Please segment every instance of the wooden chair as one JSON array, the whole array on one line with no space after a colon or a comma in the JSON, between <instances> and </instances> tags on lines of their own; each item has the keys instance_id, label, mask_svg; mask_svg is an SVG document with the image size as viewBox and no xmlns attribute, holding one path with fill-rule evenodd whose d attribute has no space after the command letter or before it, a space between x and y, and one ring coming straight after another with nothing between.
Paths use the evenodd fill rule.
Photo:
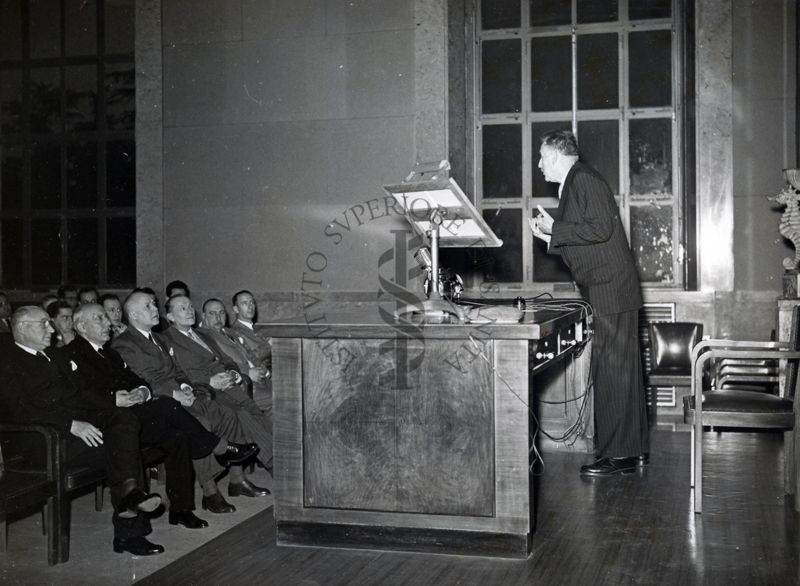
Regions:
<instances>
[{"instance_id":1,"label":"wooden chair","mask_svg":"<svg viewBox=\"0 0 800 586\"><path fill-rule=\"evenodd\" d=\"M38 448L42 454L42 461L49 463L44 469L17 471L12 469L15 463L13 458L9 463L9 467L4 466L1 448L0 451L0 552L5 552L7 548L7 522L30 513L37 509L43 509L43 528L47 536L48 544L48 565L54 565L60 561L59 552L58 529L56 523L56 502L57 489L52 456L49 452L53 444L52 429L45 426L27 425L25 426L15 426L18 430L33 435L38 435Z\"/></svg>"},{"instance_id":2,"label":"wooden chair","mask_svg":"<svg viewBox=\"0 0 800 586\"><path fill-rule=\"evenodd\" d=\"M795 441L793 432L795 425L794 398L798 381L798 363L800 359L800 328L798 324L798 307L794 310L791 338L788 342L772 342L717 340L706 340L697 345L692 352L692 394L684 398L684 421L692 425L692 443L691 476L693 481L695 513L702 513L702 465L703 427L728 428L733 431L745 429L761 429L784 430L785 486L787 494L795 494L795 509L800 511L800 504L797 497L797 468L794 456ZM704 389L704 372L709 368L713 370L715 362L729 359L749 361L774 360L787 360L785 383L778 395L752 390L742 390L730 386L720 390Z\"/></svg>"},{"instance_id":3,"label":"wooden chair","mask_svg":"<svg viewBox=\"0 0 800 586\"><path fill-rule=\"evenodd\" d=\"M43 425L0 424L0 444L6 456L6 469L19 473L40 473L45 470L50 471L55 485L55 492L52 515L54 522L43 525L49 528L48 535L56 540L57 563L68 561L70 550L71 516L71 502L74 497L92 490L95 496L95 511L103 511L104 485L107 475L105 470L100 468L67 466L67 436L60 434L54 427ZM142 448L142 458L145 468L156 466L164 460L165 453L157 447ZM46 453L36 448L32 430L45 436L47 446ZM149 475L145 473L145 479L149 481ZM144 488L149 491L149 484Z\"/></svg>"}]
</instances>

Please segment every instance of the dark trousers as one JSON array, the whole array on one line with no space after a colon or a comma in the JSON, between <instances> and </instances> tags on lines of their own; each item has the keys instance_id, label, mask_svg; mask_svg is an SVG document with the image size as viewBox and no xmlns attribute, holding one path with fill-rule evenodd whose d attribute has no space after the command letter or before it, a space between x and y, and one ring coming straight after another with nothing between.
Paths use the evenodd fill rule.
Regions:
<instances>
[{"instance_id":1,"label":"dark trousers","mask_svg":"<svg viewBox=\"0 0 800 586\"><path fill-rule=\"evenodd\" d=\"M178 402L168 397L157 397L150 401L130 408L141 424L141 433L140 438L142 447L153 446L158 447L167 454L164 463L166 471L166 492L170 502L170 511L190 511L194 509L194 492L193 459L208 456L219 442L219 438L207 430L191 415L184 410Z\"/></svg>"},{"instance_id":2,"label":"dark trousers","mask_svg":"<svg viewBox=\"0 0 800 586\"><path fill-rule=\"evenodd\" d=\"M591 366L593 378L595 429L595 453L597 457L627 457L636 456L649 451L649 437L646 410L646 402L638 337L638 310L594 317L594 332Z\"/></svg>"},{"instance_id":3,"label":"dark trousers","mask_svg":"<svg viewBox=\"0 0 800 586\"><path fill-rule=\"evenodd\" d=\"M84 466L96 467L105 469L114 511L112 519L115 538L126 538L145 535L150 532L150 521L148 515L139 515L132 519L123 519L118 516L117 508L120 500L133 486L142 486L143 472L139 443L140 424L134 414L124 409L113 409L94 413L89 422L96 426L103 434L103 444L98 447L90 447L73 434L69 436L67 447L67 461L69 466L79 467Z\"/></svg>"}]
</instances>

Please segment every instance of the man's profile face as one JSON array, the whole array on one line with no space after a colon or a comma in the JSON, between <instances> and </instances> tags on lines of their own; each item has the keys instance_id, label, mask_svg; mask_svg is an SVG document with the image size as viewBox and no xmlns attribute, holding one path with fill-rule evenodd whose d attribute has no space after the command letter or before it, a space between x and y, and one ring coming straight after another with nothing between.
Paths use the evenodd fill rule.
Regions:
<instances>
[{"instance_id":1,"label":"man's profile face","mask_svg":"<svg viewBox=\"0 0 800 586\"><path fill-rule=\"evenodd\" d=\"M256 306L255 301L252 295L248 293L243 293L238 296L235 307L236 313L242 318L246 320L252 321L256 312Z\"/></svg>"},{"instance_id":2,"label":"man's profile face","mask_svg":"<svg viewBox=\"0 0 800 586\"><path fill-rule=\"evenodd\" d=\"M540 157L538 167L542 173L546 181L551 182L558 182L559 180L556 174L556 161L557 163L559 153L556 149L548 145L542 144L540 150Z\"/></svg>"},{"instance_id":3,"label":"man's profile face","mask_svg":"<svg viewBox=\"0 0 800 586\"><path fill-rule=\"evenodd\" d=\"M173 296L170 301L170 310L167 315L168 320L178 326L189 327L193 326L195 322L195 311L191 301L188 297L182 296Z\"/></svg>"},{"instance_id":4,"label":"man's profile face","mask_svg":"<svg viewBox=\"0 0 800 586\"><path fill-rule=\"evenodd\" d=\"M152 296L145 293L137 293L133 299L131 305L130 317L131 321L135 321L138 326L147 331L159 323L159 314L157 305Z\"/></svg>"},{"instance_id":5,"label":"man's profile face","mask_svg":"<svg viewBox=\"0 0 800 586\"><path fill-rule=\"evenodd\" d=\"M77 327L78 334L94 344L101 346L110 339L110 327L111 323L102 307L97 304L88 309L88 313L83 313L83 317Z\"/></svg>"},{"instance_id":6,"label":"man's profile face","mask_svg":"<svg viewBox=\"0 0 800 586\"><path fill-rule=\"evenodd\" d=\"M111 324L115 326L121 325L122 319L122 308L119 300L111 298L104 300L103 305L104 310Z\"/></svg>"},{"instance_id":7,"label":"man's profile face","mask_svg":"<svg viewBox=\"0 0 800 586\"><path fill-rule=\"evenodd\" d=\"M34 350L40 351L50 346L51 338L54 331L49 318L45 310L32 311L16 326L13 336L17 342Z\"/></svg>"},{"instance_id":8,"label":"man's profile face","mask_svg":"<svg viewBox=\"0 0 800 586\"><path fill-rule=\"evenodd\" d=\"M224 305L222 303L214 301L207 304L203 316L205 326L211 329L220 330L225 326L227 315Z\"/></svg>"}]
</instances>

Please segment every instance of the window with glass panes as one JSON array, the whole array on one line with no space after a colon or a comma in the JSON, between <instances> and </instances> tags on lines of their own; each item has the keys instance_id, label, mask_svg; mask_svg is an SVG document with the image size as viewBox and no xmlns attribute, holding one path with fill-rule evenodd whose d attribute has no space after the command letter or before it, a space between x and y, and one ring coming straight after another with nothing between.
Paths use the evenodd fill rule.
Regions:
<instances>
[{"instance_id":1,"label":"window with glass panes","mask_svg":"<svg viewBox=\"0 0 800 586\"><path fill-rule=\"evenodd\" d=\"M682 200L679 158L681 93L679 8L668 0L485 0L478 3L476 69L477 89L475 131L477 199L484 218L504 242L502 248L481 250L476 265L484 282L520 286L571 281L570 273L557 256L547 254L546 243L533 237L526 224L540 205L555 216L558 205L558 184L546 183L538 168L541 135L552 130L571 129L577 136L581 159L602 173L615 195L644 286L682 287Z\"/></svg>"},{"instance_id":2,"label":"window with glass panes","mask_svg":"<svg viewBox=\"0 0 800 586\"><path fill-rule=\"evenodd\" d=\"M0 241L0 285L7 289L42 289L65 283L101 286L128 286L135 283L135 267L134 0L5 0L0 3Z\"/></svg>"}]
</instances>

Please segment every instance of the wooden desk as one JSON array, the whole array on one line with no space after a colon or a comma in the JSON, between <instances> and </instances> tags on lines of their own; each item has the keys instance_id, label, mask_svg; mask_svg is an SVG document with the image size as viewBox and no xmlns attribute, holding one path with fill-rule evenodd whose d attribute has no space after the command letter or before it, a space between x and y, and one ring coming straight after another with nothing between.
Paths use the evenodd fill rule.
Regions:
<instances>
[{"instance_id":1,"label":"wooden desk","mask_svg":"<svg viewBox=\"0 0 800 586\"><path fill-rule=\"evenodd\" d=\"M326 316L322 319L301 318L259 325L272 338L275 447L275 513L278 544L376 548L525 558L530 551L533 524L530 402L533 388L531 370L540 371L574 353L588 337L587 323L579 311L559 313L550 310L527 315L523 324L451 324L403 325L377 308L358 315Z\"/></svg>"}]
</instances>

